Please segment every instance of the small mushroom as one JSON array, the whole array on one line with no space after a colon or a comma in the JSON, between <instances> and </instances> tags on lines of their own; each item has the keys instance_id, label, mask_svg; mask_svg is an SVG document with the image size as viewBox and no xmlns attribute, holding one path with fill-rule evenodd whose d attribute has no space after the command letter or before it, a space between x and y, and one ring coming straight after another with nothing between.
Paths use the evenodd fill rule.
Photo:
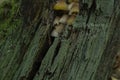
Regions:
<instances>
[{"instance_id":1,"label":"small mushroom","mask_svg":"<svg viewBox=\"0 0 120 80\"><path fill-rule=\"evenodd\" d=\"M54 37L59 37L60 33L62 33L63 29L64 29L64 25L62 24L58 24L60 25L56 25L54 30L52 31L51 36Z\"/></svg>"},{"instance_id":2,"label":"small mushroom","mask_svg":"<svg viewBox=\"0 0 120 80\"><path fill-rule=\"evenodd\" d=\"M69 16L65 14L60 18L59 23L65 24L67 21L68 17Z\"/></svg>"},{"instance_id":3,"label":"small mushroom","mask_svg":"<svg viewBox=\"0 0 120 80\"><path fill-rule=\"evenodd\" d=\"M59 37L59 33L55 31L57 30L54 29L51 34L52 37Z\"/></svg>"},{"instance_id":4,"label":"small mushroom","mask_svg":"<svg viewBox=\"0 0 120 80\"><path fill-rule=\"evenodd\" d=\"M54 20L53 25L58 25L59 23L60 17L56 16Z\"/></svg>"},{"instance_id":5,"label":"small mushroom","mask_svg":"<svg viewBox=\"0 0 120 80\"><path fill-rule=\"evenodd\" d=\"M76 17L76 15L72 15L68 18L67 23L67 25L72 25Z\"/></svg>"},{"instance_id":6,"label":"small mushroom","mask_svg":"<svg viewBox=\"0 0 120 80\"><path fill-rule=\"evenodd\" d=\"M75 13L76 14L80 13L79 12L79 3L74 3L69 12L69 15L71 15Z\"/></svg>"},{"instance_id":7,"label":"small mushroom","mask_svg":"<svg viewBox=\"0 0 120 80\"><path fill-rule=\"evenodd\" d=\"M118 79L112 76L111 75L111 80L118 80Z\"/></svg>"}]
</instances>

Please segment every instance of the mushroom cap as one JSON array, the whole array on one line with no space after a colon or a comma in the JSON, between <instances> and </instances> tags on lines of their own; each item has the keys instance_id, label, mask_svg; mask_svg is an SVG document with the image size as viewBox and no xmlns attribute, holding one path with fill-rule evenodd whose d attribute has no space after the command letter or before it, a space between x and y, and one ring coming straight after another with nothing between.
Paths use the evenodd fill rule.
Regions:
<instances>
[{"instance_id":1,"label":"mushroom cap","mask_svg":"<svg viewBox=\"0 0 120 80\"><path fill-rule=\"evenodd\" d=\"M64 25L62 24L58 24L60 25L56 25L54 30L52 31L51 36L54 37L59 37L60 36L60 32L61 34L64 28Z\"/></svg>"},{"instance_id":2,"label":"mushroom cap","mask_svg":"<svg viewBox=\"0 0 120 80\"><path fill-rule=\"evenodd\" d=\"M66 2L64 1L56 1L58 2L54 5L53 9L56 10L61 10L65 11L68 10L68 6Z\"/></svg>"},{"instance_id":3,"label":"mushroom cap","mask_svg":"<svg viewBox=\"0 0 120 80\"><path fill-rule=\"evenodd\" d=\"M69 16L65 14L60 18L59 22L63 24L65 24L67 21L68 17Z\"/></svg>"},{"instance_id":4,"label":"mushroom cap","mask_svg":"<svg viewBox=\"0 0 120 80\"><path fill-rule=\"evenodd\" d=\"M76 17L76 15L72 15L68 18L67 23L67 25L72 25Z\"/></svg>"},{"instance_id":5,"label":"mushroom cap","mask_svg":"<svg viewBox=\"0 0 120 80\"><path fill-rule=\"evenodd\" d=\"M118 79L112 76L111 75L111 80L118 80Z\"/></svg>"},{"instance_id":6,"label":"mushroom cap","mask_svg":"<svg viewBox=\"0 0 120 80\"><path fill-rule=\"evenodd\" d=\"M53 25L58 25L59 23L60 17L56 16L54 20Z\"/></svg>"},{"instance_id":7,"label":"mushroom cap","mask_svg":"<svg viewBox=\"0 0 120 80\"><path fill-rule=\"evenodd\" d=\"M79 13L79 3L74 3L70 10L69 11L69 15L72 15L74 13Z\"/></svg>"},{"instance_id":8,"label":"mushroom cap","mask_svg":"<svg viewBox=\"0 0 120 80\"><path fill-rule=\"evenodd\" d=\"M55 31L59 33L61 33L62 32L64 28L64 24L60 24L56 26L55 27Z\"/></svg>"},{"instance_id":9,"label":"mushroom cap","mask_svg":"<svg viewBox=\"0 0 120 80\"><path fill-rule=\"evenodd\" d=\"M73 3L68 4L68 10L71 10L72 6L73 8L74 2L71 2Z\"/></svg>"},{"instance_id":10,"label":"mushroom cap","mask_svg":"<svg viewBox=\"0 0 120 80\"><path fill-rule=\"evenodd\" d=\"M59 37L59 33L54 30L53 30L51 34L52 37Z\"/></svg>"}]
</instances>

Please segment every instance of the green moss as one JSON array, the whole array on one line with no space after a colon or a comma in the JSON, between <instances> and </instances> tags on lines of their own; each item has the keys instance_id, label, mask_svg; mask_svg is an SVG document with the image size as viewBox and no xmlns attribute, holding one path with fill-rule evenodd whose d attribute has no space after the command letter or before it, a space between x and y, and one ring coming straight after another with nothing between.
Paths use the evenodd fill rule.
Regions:
<instances>
[{"instance_id":1,"label":"green moss","mask_svg":"<svg viewBox=\"0 0 120 80\"><path fill-rule=\"evenodd\" d=\"M18 16L19 11L20 3L21 2L13 0L11 1L4 1L0 6L0 38L2 38L2 39L6 37L7 37L8 34L11 34L13 30L14 30L21 25L22 20L20 16Z\"/></svg>"}]
</instances>

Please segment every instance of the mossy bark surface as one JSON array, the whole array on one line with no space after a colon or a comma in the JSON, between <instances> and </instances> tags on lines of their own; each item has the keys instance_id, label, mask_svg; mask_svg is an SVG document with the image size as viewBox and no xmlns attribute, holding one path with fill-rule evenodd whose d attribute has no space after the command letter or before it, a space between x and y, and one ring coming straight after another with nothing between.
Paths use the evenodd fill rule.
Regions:
<instances>
[{"instance_id":1,"label":"mossy bark surface","mask_svg":"<svg viewBox=\"0 0 120 80\"><path fill-rule=\"evenodd\" d=\"M13 0L10 2L5 2L11 6L7 7L8 12L6 14L4 11L6 8L6 4L0 7L0 18L0 80L107 80L110 76L115 54L120 46L120 29L119 25L120 21L120 16L119 1L114 3L114 0L87 0L84 2L81 2L81 6L84 3L88 4L87 10L82 9L80 15L78 15L73 25L73 32L69 32L67 29L67 25L63 35L64 36L68 35L67 32L72 34L68 37L55 38L53 43L50 38L50 33L52 29L52 24L54 16L52 6L55 1L47 0ZM7 18L4 18L4 14L8 16Z\"/></svg>"}]
</instances>

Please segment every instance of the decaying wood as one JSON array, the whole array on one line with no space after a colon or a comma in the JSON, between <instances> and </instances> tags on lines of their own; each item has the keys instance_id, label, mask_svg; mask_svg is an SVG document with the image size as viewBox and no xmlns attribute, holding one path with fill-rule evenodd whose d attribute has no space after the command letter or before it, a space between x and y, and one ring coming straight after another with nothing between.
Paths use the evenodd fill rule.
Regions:
<instances>
[{"instance_id":1,"label":"decaying wood","mask_svg":"<svg viewBox=\"0 0 120 80\"><path fill-rule=\"evenodd\" d=\"M120 29L119 25L120 21L120 12L119 5L115 4L114 0L87 0L83 3L89 4L88 5L87 11L81 10L85 13L81 15L78 15L73 25L72 31L71 32L67 30L67 26L61 38L55 38L53 42L50 37L50 33L52 28L53 15L54 16L52 8L52 3L55 1L43 0L45 1L39 0L22 0L21 4L20 15L22 18L23 16L23 22L22 26L18 27L14 33L8 37L5 41L1 43L0 52L0 80L106 80L110 77L111 71L114 61L114 57L117 52L120 41L119 33ZM64 37L70 33L69 37ZM28 5L25 4L27 3Z\"/></svg>"}]
</instances>

